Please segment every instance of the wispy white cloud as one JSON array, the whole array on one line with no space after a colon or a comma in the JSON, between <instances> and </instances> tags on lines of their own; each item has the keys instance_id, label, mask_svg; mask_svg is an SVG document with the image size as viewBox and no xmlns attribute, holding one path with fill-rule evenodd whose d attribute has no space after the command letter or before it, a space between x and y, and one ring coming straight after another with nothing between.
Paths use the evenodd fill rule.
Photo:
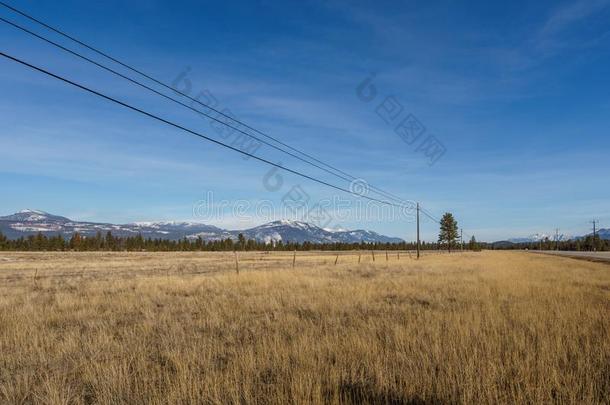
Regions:
<instances>
[{"instance_id":1,"label":"wispy white cloud","mask_svg":"<svg viewBox=\"0 0 610 405\"><path fill-rule=\"evenodd\" d=\"M558 34L572 25L581 21L591 16L610 5L610 0L579 0L577 1L567 2L553 10L544 24L539 34L546 37Z\"/></svg>"}]
</instances>

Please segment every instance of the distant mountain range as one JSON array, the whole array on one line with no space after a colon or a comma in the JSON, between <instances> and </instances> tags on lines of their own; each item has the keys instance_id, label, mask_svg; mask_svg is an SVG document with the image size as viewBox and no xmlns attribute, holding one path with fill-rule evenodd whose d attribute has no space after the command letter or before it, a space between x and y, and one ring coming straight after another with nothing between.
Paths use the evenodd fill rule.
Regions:
<instances>
[{"instance_id":1,"label":"distant mountain range","mask_svg":"<svg viewBox=\"0 0 610 405\"><path fill-rule=\"evenodd\" d=\"M542 241L548 238L549 240L554 241L556 236L543 233L537 233L527 237L513 238L507 240L508 242L517 243L528 243ZM566 241L573 238L572 236L563 234L558 234L558 241Z\"/></svg>"},{"instance_id":2,"label":"distant mountain range","mask_svg":"<svg viewBox=\"0 0 610 405\"><path fill-rule=\"evenodd\" d=\"M512 238L507 240L507 242L516 243L527 243L538 242L547 239L551 241L555 241L555 234L550 235L542 233L537 233L527 237L517 238ZM564 234L558 234L558 241L576 240L583 239L588 236L592 236L592 232L582 236L572 236ZM595 231L600 239L610 240L610 229L600 229Z\"/></svg>"},{"instance_id":3,"label":"distant mountain range","mask_svg":"<svg viewBox=\"0 0 610 405\"><path fill-rule=\"evenodd\" d=\"M98 232L104 234L109 231L114 235L123 237L141 235L145 238L178 240L184 238L195 239L199 237L205 240L214 240L230 238L236 239L241 232L246 238L269 243L274 241L293 242L303 243L307 241L313 243L357 243L361 242L376 243L398 243L404 241L399 238L384 236L372 231L362 230L336 230L324 229L308 223L298 221L284 220L276 221L245 230L228 230L196 222L141 222L119 225L107 223L84 222L74 221L68 218L47 213L43 211L27 209L11 215L0 217L0 232L12 240L24 236L34 235L40 232L48 236L53 236L59 234L67 238L76 232L85 236L94 236Z\"/></svg>"}]
</instances>

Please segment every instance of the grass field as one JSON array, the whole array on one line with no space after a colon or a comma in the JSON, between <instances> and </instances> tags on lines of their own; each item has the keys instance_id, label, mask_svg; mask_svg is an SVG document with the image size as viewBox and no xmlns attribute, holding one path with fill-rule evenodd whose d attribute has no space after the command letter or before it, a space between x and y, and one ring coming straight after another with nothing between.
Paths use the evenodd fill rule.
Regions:
<instances>
[{"instance_id":1,"label":"grass field","mask_svg":"<svg viewBox=\"0 0 610 405\"><path fill-rule=\"evenodd\" d=\"M0 253L0 403L80 404L85 403L167 404L206 403L380 403L403 404L452 403L607 403L610 390L610 265L522 252L494 252L425 255L419 262L407 255L377 253L375 263L369 253L359 254L299 253L294 269L292 253L242 253L239 258L240 275L236 275L233 253Z\"/></svg>"}]
</instances>

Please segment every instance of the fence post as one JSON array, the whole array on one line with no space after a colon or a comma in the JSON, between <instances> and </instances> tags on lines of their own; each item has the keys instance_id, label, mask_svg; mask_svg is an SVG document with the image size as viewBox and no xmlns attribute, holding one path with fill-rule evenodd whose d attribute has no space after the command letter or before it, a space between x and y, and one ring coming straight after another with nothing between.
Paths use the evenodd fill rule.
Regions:
<instances>
[{"instance_id":1,"label":"fence post","mask_svg":"<svg viewBox=\"0 0 610 405\"><path fill-rule=\"evenodd\" d=\"M294 251L293 257L293 261L292 265L293 269L295 267L296 259L296 248Z\"/></svg>"},{"instance_id":2,"label":"fence post","mask_svg":"<svg viewBox=\"0 0 610 405\"><path fill-rule=\"evenodd\" d=\"M372 255L372 259L374 263L375 261L375 257L374 250L371 250Z\"/></svg>"},{"instance_id":3,"label":"fence post","mask_svg":"<svg viewBox=\"0 0 610 405\"><path fill-rule=\"evenodd\" d=\"M335 263L333 264L337 265L338 260L339 256L339 254L337 254L336 257Z\"/></svg>"}]
</instances>

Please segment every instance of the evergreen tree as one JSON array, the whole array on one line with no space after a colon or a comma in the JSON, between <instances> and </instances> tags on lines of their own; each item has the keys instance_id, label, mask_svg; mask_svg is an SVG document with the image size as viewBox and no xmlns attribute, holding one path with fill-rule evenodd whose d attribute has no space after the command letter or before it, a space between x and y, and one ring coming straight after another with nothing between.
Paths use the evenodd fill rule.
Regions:
<instances>
[{"instance_id":1,"label":"evergreen tree","mask_svg":"<svg viewBox=\"0 0 610 405\"><path fill-rule=\"evenodd\" d=\"M439 243L447 242L448 251L451 252L451 247L453 242L457 239L458 235L458 225L456 221L451 213L445 213L442 218L440 222Z\"/></svg>"},{"instance_id":2,"label":"evergreen tree","mask_svg":"<svg viewBox=\"0 0 610 405\"><path fill-rule=\"evenodd\" d=\"M2 234L2 232L0 232L0 250L7 250L8 248L8 241L7 237Z\"/></svg>"},{"instance_id":3,"label":"evergreen tree","mask_svg":"<svg viewBox=\"0 0 610 405\"><path fill-rule=\"evenodd\" d=\"M97 231L96 235L94 239L94 246L95 250L102 250L103 246L103 240L102 235L100 231Z\"/></svg>"},{"instance_id":4,"label":"evergreen tree","mask_svg":"<svg viewBox=\"0 0 610 405\"><path fill-rule=\"evenodd\" d=\"M243 234L241 233L239 233L238 238L238 243L241 250L245 250L246 240Z\"/></svg>"},{"instance_id":5,"label":"evergreen tree","mask_svg":"<svg viewBox=\"0 0 610 405\"><path fill-rule=\"evenodd\" d=\"M107 248L107 249L111 251L116 250L116 243L115 239L112 234L109 230L106 234L105 240L104 243Z\"/></svg>"},{"instance_id":6,"label":"evergreen tree","mask_svg":"<svg viewBox=\"0 0 610 405\"><path fill-rule=\"evenodd\" d=\"M82 239L79 233L75 232L72 236L69 243L70 249L75 250L77 251L81 249L81 245Z\"/></svg>"},{"instance_id":7,"label":"evergreen tree","mask_svg":"<svg viewBox=\"0 0 610 405\"><path fill-rule=\"evenodd\" d=\"M474 235L473 235L470 240L469 245L469 249L472 251L480 251L481 249Z\"/></svg>"}]
</instances>

